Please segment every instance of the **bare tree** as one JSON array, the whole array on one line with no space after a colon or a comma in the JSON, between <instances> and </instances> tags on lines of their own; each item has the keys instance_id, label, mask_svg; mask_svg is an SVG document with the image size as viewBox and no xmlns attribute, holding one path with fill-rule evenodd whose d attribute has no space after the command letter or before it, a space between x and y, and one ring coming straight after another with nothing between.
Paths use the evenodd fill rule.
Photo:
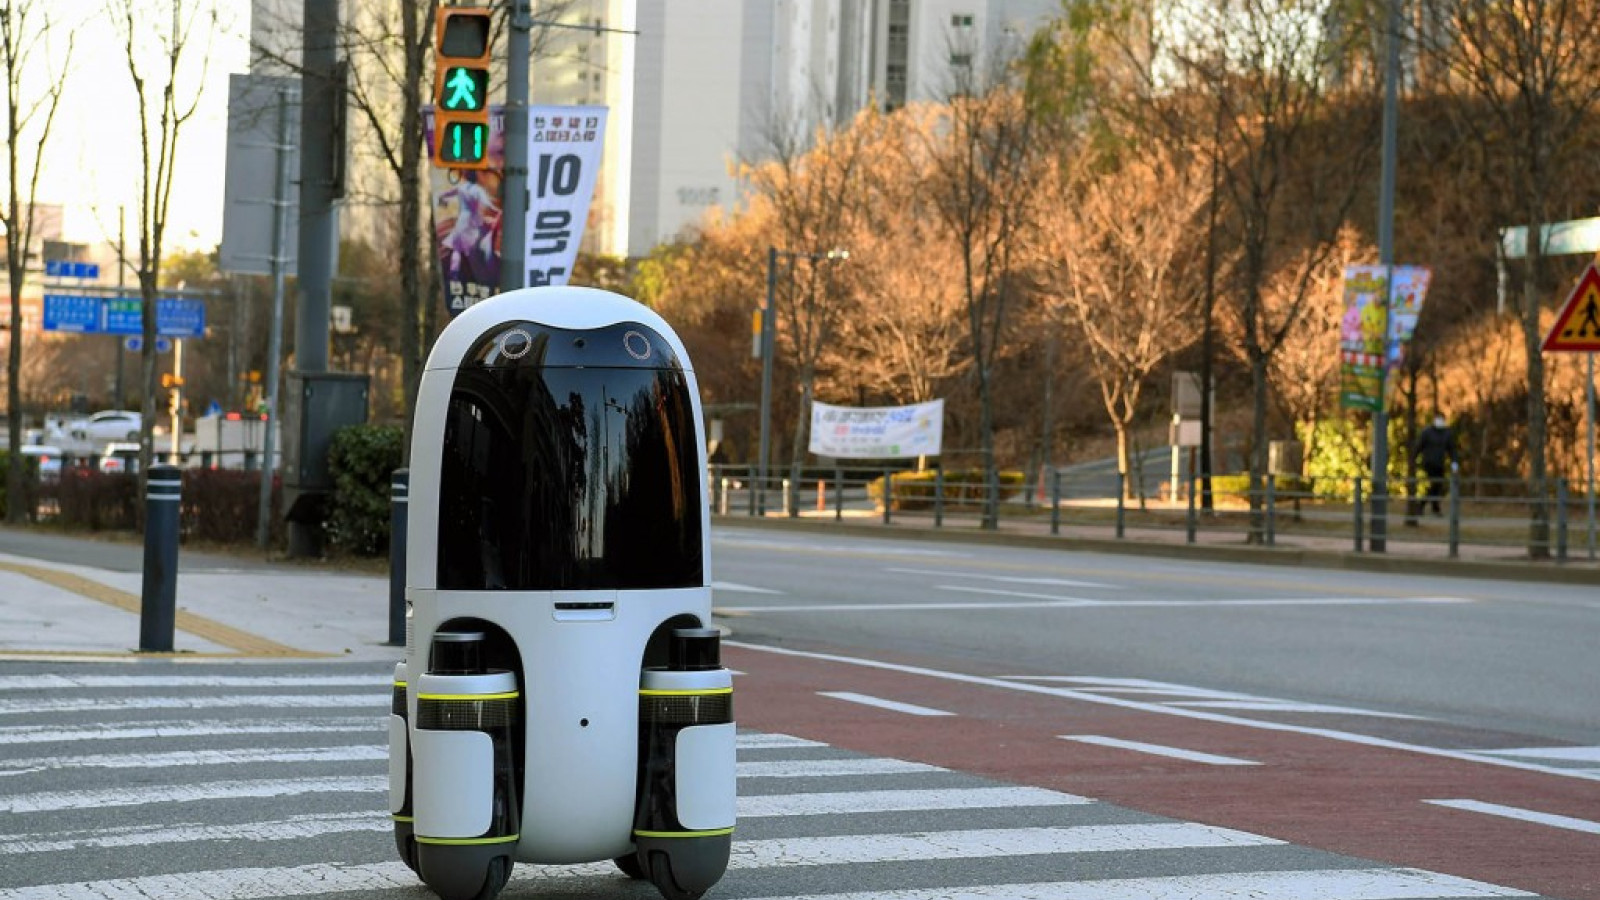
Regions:
<instances>
[{"instance_id":1,"label":"bare tree","mask_svg":"<svg viewBox=\"0 0 1600 900\"><path fill-rule=\"evenodd\" d=\"M1194 342L1202 284L1196 261L1201 250L1195 225L1210 195L1200 158L1158 146L1149 147L1128 143L1109 153L1086 152L1052 166L1052 175L1044 181L1051 201L1039 217L1041 287L1053 298L1084 339L1106 411L1116 435L1118 471L1131 491L1129 432L1148 378L1171 357Z\"/></svg>"},{"instance_id":2,"label":"bare tree","mask_svg":"<svg viewBox=\"0 0 1600 900\"><path fill-rule=\"evenodd\" d=\"M831 355L834 392L848 398L869 387L897 402L918 403L934 399L949 379L969 370L958 264L940 240L940 226L928 200L918 191L919 175L908 167L905 149L914 142L925 142L942 121L935 107L913 107L888 118L863 172L867 195L848 237L851 259L849 284L856 296L849 315L843 318Z\"/></svg>"},{"instance_id":3,"label":"bare tree","mask_svg":"<svg viewBox=\"0 0 1600 900\"><path fill-rule=\"evenodd\" d=\"M1528 227L1527 256L1522 271L1522 336L1527 369L1527 462L1531 488L1542 495L1547 481L1547 419L1544 366L1541 356L1543 292L1540 229L1562 210L1574 164L1590 155L1588 143L1574 139L1586 128L1600 98L1600 4L1587 0L1421 0L1430 27L1418 35L1422 50L1451 74L1449 82L1461 94L1481 101L1488 116L1462 116L1462 123L1485 154L1504 157L1498 170L1507 176L1494 186L1515 221ZM1549 510L1542 501L1531 506L1528 545L1530 557L1547 557L1550 552Z\"/></svg>"},{"instance_id":4,"label":"bare tree","mask_svg":"<svg viewBox=\"0 0 1600 900\"><path fill-rule=\"evenodd\" d=\"M32 0L0 0L0 66L4 71L6 92L7 200L0 219L6 233L6 262L10 302L7 376L8 444L7 495L14 499L7 507L7 522L22 522L26 512L22 505L24 470L20 448L24 428L21 382L24 346L21 303L29 248L34 238L36 198L44 151L63 92L64 73L70 68L73 44L69 33L61 64L53 66L48 58L44 60L44 92L35 98L23 96L23 73L34 71L34 53L46 52L53 23L46 12L36 20L32 17L46 4Z\"/></svg>"},{"instance_id":5,"label":"bare tree","mask_svg":"<svg viewBox=\"0 0 1600 900\"><path fill-rule=\"evenodd\" d=\"M968 347L979 403L979 439L987 486L981 527L996 530L999 518L999 479L995 448L994 370L1005 342L1008 310L1020 288L1020 237L1029 224L1036 196L1035 177L1039 155L1035 146L1036 108L1003 78L996 78L992 86L980 91L974 81L960 86L948 104L946 126L932 132L916 151L921 158L913 161L924 176L920 187L941 227L940 240L955 256L960 270L956 281L963 299Z\"/></svg>"},{"instance_id":6,"label":"bare tree","mask_svg":"<svg viewBox=\"0 0 1600 900\"><path fill-rule=\"evenodd\" d=\"M820 361L842 319L848 301L838 269L848 257L849 224L865 195L863 172L865 155L882 120L870 110L849 126L835 131L825 124L808 136L794 123L779 122L769 128L770 157L765 163L745 167L744 175L752 190L770 204L773 214L773 260L782 270L771 274L781 288L774 295L779 333L785 340L785 355L797 371L799 398L790 458L791 483L797 484L807 447L811 408Z\"/></svg>"},{"instance_id":7,"label":"bare tree","mask_svg":"<svg viewBox=\"0 0 1600 900\"><path fill-rule=\"evenodd\" d=\"M205 86L212 38L219 25L215 7L202 2L130 0L105 0L105 8L120 36L138 108L140 161L137 258L119 260L119 264L132 268L138 280L142 311L140 472L141 496L152 458L152 431L157 412L156 310L165 235L173 186L177 175L176 158L182 127L193 117ZM185 63L196 50L201 54L197 72Z\"/></svg>"},{"instance_id":8,"label":"bare tree","mask_svg":"<svg viewBox=\"0 0 1600 900\"><path fill-rule=\"evenodd\" d=\"M1369 80L1338 77L1332 63L1354 55L1344 31L1324 29L1319 0L1236 0L1194 7L1202 15L1188 30L1202 39L1175 54L1186 71L1221 103L1223 155L1216 182L1225 204L1219 222L1221 240L1238 249L1231 308L1253 384L1249 471L1254 485L1266 472L1269 370L1271 362L1295 332L1324 262L1335 252L1337 233L1364 187L1375 153L1374 83ZM1252 539L1262 533L1261 498L1252 496ZM1328 146L1330 136L1342 140L1338 148Z\"/></svg>"}]
</instances>

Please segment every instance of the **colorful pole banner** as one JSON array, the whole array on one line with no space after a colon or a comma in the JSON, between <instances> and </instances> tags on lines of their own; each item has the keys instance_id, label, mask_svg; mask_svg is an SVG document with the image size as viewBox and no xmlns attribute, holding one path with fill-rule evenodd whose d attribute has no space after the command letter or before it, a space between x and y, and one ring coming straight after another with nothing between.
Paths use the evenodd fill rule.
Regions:
<instances>
[{"instance_id":1,"label":"colorful pole banner","mask_svg":"<svg viewBox=\"0 0 1600 900\"><path fill-rule=\"evenodd\" d=\"M521 257L527 261L527 286L566 285L575 262L600 164L607 109L603 107L534 106L529 109L529 205L526 222L528 244ZM503 260L502 229L505 133L503 107L491 107L488 166L481 170L430 167L437 243L446 309L453 318L473 304L498 293ZM430 155L434 138L433 109L423 110L425 138Z\"/></svg>"},{"instance_id":2,"label":"colorful pole banner","mask_svg":"<svg viewBox=\"0 0 1600 900\"><path fill-rule=\"evenodd\" d=\"M445 307L452 318L470 306L499 292L501 256L501 200L504 175L504 110L492 107L490 118L489 165L482 170L430 167L430 185ZM423 110L423 124L427 148L431 157L434 139L434 116L431 107Z\"/></svg>"},{"instance_id":3,"label":"colorful pole banner","mask_svg":"<svg viewBox=\"0 0 1600 900\"><path fill-rule=\"evenodd\" d=\"M808 450L819 456L855 459L913 458L941 454L944 400L940 399L910 406L893 407L851 408L813 402Z\"/></svg>"},{"instance_id":4,"label":"colorful pole banner","mask_svg":"<svg viewBox=\"0 0 1600 900\"><path fill-rule=\"evenodd\" d=\"M1403 359L1405 346L1412 337L1431 278L1431 269L1417 266L1393 266L1393 286L1388 291L1389 301L1386 307L1382 300L1385 294L1385 267L1380 265L1350 266L1345 271L1345 310L1340 333L1340 395L1343 408L1377 411L1380 402L1378 393L1381 365L1391 374L1398 370ZM1386 387L1395 380L1391 377L1383 380Z\"/></svg>"}]
</instances>

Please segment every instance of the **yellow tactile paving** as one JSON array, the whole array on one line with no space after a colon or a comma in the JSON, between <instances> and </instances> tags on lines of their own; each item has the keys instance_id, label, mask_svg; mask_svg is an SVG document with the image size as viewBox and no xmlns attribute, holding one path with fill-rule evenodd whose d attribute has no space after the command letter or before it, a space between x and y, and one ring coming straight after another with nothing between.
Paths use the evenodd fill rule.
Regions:
<instances>
[{"instance_id":1,"label":"yellow tactile paving","mask_svg":"<svg viewBox=\"0 0 1600 900\"><path fill-rule=\"evenodd\" d=\"M175 625L181 631L229 648L241 655L256 657L297 658L316 658L328 655L299 650L183 610L176 610ZM0 561L0 569L22 575L135 614L141 613L141 601L139 597L75 574L47 568ZM42 655L77 655L53 651L41 651ZM180 654L186 658L194 658L197 654Z\"/></svg>"}]
</instances>

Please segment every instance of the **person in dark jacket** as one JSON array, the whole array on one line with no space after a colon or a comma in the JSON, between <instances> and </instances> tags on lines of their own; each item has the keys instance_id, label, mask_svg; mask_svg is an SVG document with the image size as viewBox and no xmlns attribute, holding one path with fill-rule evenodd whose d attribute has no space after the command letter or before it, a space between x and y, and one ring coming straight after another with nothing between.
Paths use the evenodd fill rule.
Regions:
<instances>
[{"instance_id":1,"label":"person in dark jacket","mask_svg":"<svg viewBox=\"0 0 1600 900\"><path fill-rule=\"evenodd\" d=\"M1413 452L1413 457L1421 466L1428 478L1428 489L1422 505L1426 507L1431 502L1434 514L1441 515L1441 500L1445 495L1445 475L1447 463L1453 469L1458 463L1456 445L1444 415L1437 414L1431 425L1424 429L1418 437Z\"/></svg>"}]
</instances>

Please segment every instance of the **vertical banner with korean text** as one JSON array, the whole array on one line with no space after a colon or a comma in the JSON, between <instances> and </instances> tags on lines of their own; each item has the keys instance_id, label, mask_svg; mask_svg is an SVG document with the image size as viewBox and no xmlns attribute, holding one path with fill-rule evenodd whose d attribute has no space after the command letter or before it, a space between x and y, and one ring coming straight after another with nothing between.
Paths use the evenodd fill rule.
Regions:
<instances>
[{"instance_id":1,"label":"vertical banner with korean text","mask_svg":"<svg viewBox=\"0 0 1600 900\"><path fill-rule=\"evenodd\" d=\"M482 170L429 167L437 250L445 305L452 318L475 303L499 292L501 257L501 202L504 167L504 109L492 106L490 117L489 165ZM424 133L430 155L434 138L434 117L431 107L424 110Z\"/></svg>"},{"instance_id":2,"label":"vertical banner with korean text","mask_svg":"<svg viewBox=\"0 0 1600 900\"><path fill-rule=\"evenodd\" d=\"M1385 292L1385 266L1349 266L1345 272L1345 310L1340 332L1340 395L1343 408L1376 411L1379 405L1380 365L1392 375L1402 364L1406 344L1411 338L1423 305L1431 278L1431 269L1417 266L1392 266L1393 284L1387 291L1389 299L1387 306L1382 302ZM1390 377L1383 380L1386 387L1395 380Z\"/></svg>"},{"instance_id":3,"label":"vertical banner with korean text","mask_svg":"<svg viewBox=\"0 0 1600 900\"><path fill-rule=\"evenodd\" d=\"M818 456L855 459L907 458L939 455L941 451L944 400L940 399L910 406L857 408L834 406L819 402L813 403L808 450Z\"/></svg>"},{"instance_id":4,"label":"vertical banner with korean text","mask_svg":"<svg viewBox=\"0 0 1600 900\"><path fill-rule=\"evenodd\" d=\"M529 109L529 206L526 220L525 285L565 285L571 274L585 226L601 160L607 108L591 106L534 106ZM445 307L452 318L473 304L499 292L501 264L523 264L503 261L502 237L505 124L503 107L493 106L490 117L489 165L481 170L430 167L432 198ZM432 109L424 109L424 132L430 154L434 137Z\"/></svg>"},{"instance_id":5,"label":"vertical banner with korean text","mask_svg":"<svg viewBox=\"0 0 1600 900\"><path fill-rule=\"evenodd\" d=\"M526 286L565 285L570 278L587 219L600 165L608 108L595 106L535 106L529 112L528 192L529 200L526 223L527 246L525 256Z\"/></svg>"}]
</instances>

